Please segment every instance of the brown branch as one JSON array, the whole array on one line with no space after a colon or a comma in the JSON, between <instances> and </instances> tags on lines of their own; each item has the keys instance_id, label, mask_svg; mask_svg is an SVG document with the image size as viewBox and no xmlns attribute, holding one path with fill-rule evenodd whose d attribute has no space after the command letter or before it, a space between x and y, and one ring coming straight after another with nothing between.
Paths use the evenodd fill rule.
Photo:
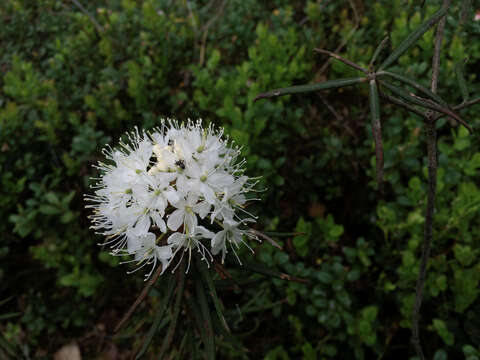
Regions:
<instances>
[{"instance_id":1,"label":"brown branch","mask_svg":"<svg viewBox=\"0 0 480 360\"><path fill-rule=\"evenodd\" d=\"M160 275L162 270L162 266L159 266L158 268L152 277L145 286L140 294L130 308L117 325L114 330L115 333L118 332L121 327L126 323L140 303L141 303L148 294L152 286L157 280Z\"/></svg>"},{"instance_id":2,"label":"brown branch","mask_svg":"<svg viewBox=\"0 0 480 360\"><path fill-rule=\"evenodd\" d=\"M347 36L343 39L339 46L335 49L334 53L339 53L348 42L352 36L353 36L356 31L358 27L360 22L357 10L355 5L353 1L349 0L349 4L352 9L354 17L354 25ZM331 57L330 59L325 62L320 69L318 73L318 75L323 74L325 70L326 70L332 59Z\"/></svg>"},{"instance_id":3,"label":"brown branch","mask_svg":"<svg viewBox=\"0 0 480 360\"><path fill-rule=\"evenodd\" d=\"M433 57L432 66L432 74L431 89L433 93L437 93L438 77L439 72L440 56L441 49L446 21L446 15L438 22L437 29L435 39L434 53ZM450 3L450 0L443 0L443 7L449 7Z\"/></svg>"},{"instance_id":4,"label":"brown branch","mask_svg":"<svg viewBox=\"0 0 480 360\"><path fill-rule=\"evenodd\" d=\"M260 237L264 239L268 242L273 246L281 250L283 250L283 247L270 237L260 231L254 229L250 229L250 232L254 235Z\"/></svg>"},{"instance_id":5,"label":"brown branch","mask_svg":"<svg viewBox=\"0 0 480 360\"><path fill-rule=\"evenodd\" d=\"M345 128L350 135L356 140L358 140L358 138L354 131L352 130L346 121L344 121L343 117L339 115L337 111L334 108L321 93L317 93L318 96L322 102L333 115L338 123Z\"/></svg>"},{"instance_id":6,"label":"brown branch","mask_svg":"<svg viewBox=\"0 0 480 360\"><path fill-rule=\"evenodd\" d=\"M342 62L349 66L366 74L368 74L368 70L353 62L344 58L337 54L333 52L326 50L318 48L316 48L313 50L319 53L325 54Z\"/></svg>"},{"instance_id":7,"label":"brown branch","mask_svg":"<svg viewBox=\"0 0 480 360\"><path fill-rule=\"evenodd\" d=\"M103 28L96 20L83 6L78 0L71 0L80 10L82 12L88 17L91 23L92 23L99 33L101 33L105 30Z\"/></svg>"},{"instance_id":8,"label":"brown branch","mask_svg":"<svg viewBox=\"0 0 480 360\"><path fill-rule=\"evenodd\" d=\"M480 98L476 98L476 99L471 100L458 105L453 107L453 109L457 111L474 105L480 103Z\"/></svg>"},{"instance_id":9,"label":"brown branch","mask_svg":"<svg viewBox=\"0 0 480 360\"><path fill-rule=\"evenodd\" d=\"M429 111L429 119L427 119L426 131L427 143L428 169L428 186L427 205L424 229L424 239L416 288L414 307L412 315L412 342L415 348L417 355L421 360L425 360L425 358L420 341L419 332L419 319L428 262L430 254L433 235L433 225L437 178L437 169L438 167L437 158L436 129L435 114ZM437 92L438 79L440 59L440 54L446 19L446 14L438 23L435 39L434 55L432 65L432 74L431 89L433 93ZM443 0L443 7L449 7L451 0Z\"/></svg>"}]
</instances>

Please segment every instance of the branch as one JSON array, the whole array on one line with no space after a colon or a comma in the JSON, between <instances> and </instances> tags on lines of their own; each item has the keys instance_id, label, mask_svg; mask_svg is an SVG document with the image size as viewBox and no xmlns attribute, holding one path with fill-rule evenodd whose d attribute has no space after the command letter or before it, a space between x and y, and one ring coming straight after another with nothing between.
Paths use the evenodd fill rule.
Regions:
<instances>
[{"instance_id":1,"label":"branch","mask_svg":"<svg viewBox=\"0 0 480 360\"><path fill-rule=\"evenodd\" d=\"M126 322L131 316L140 303L142 302L149 292L152 286L157 280L160 275L162 270L162 266L159 266L158 268L152 277L148 282L142 291L133 304L124 316L117 325L114 330L115 333L119 331L119 330Z\"/></svg>"},{"instance_id":2,"label":"branch","mask_svg":"<svg viewBox=\"0 0 480 360\"><path fill-rule=\"evenodd\" d=\"M314 51L331 56L331 57L336 59L355 69L360 71L366 74L368 74L368 70L351 61L346 59L335 53L330 51L318 48L315 48Z\"/></svg>"},{"instance_id":3,"label":"branch","mask_svg":"<svg viewBox=\"0 0 480 360\"><path fill-rule=\"evenodd\" d=\"M460 110L471 106L476 104L480 103L480 98L476 98L476 99L471 100L458 105L453 107L454 110Z\"/></svg>"},{"instance_id":4,"label":"branch","mask_svg":"<svg viewBox=\"0 0 480 360\"><path fill-rule=\"evenodd\" d=\"M103 28L96 20L83 6L78 0L71 0L80 10L82 12L86 15L97 30L100 34L101 33L105 30Z\"/></svg>"},{"instance_id":5,"label":"branch","mask_svg":"<svg viewBox=\"0 0 480 360\"><path fill-rule=\"evenodd\" d=\"M359 25L360 21L356 7L353 1L349 0L349 4L352 9L354 17L354 25L347 36L343 39L339 46L336 48L335 53L336 53L340 52L350 39L355 33ZM323 64L318 73L319 74L323 74L325 70L326 70L332 59L329 59Z\"/></svg>"},{"instance_id":6,"label":"branch","mask_svg":"<svg viewBox=\"0 0 480 360\"><path fill-rule=\"evenodd\" d=\"M424 360L425 358L420 341L419 334L419 320L428 261L430 254L433 235L433 226L435 199L437 180L437 170L438 166L437 159L437 152L435 120L435 114L431 113L426 125L428 166L428 186L427 205L424 230L424 241L423 245L419 272L417 280L415 299L412 317L412 342L420 360ZM446 19L446 13L438 23L435 39L435 44L432 68L432 76L431 89L433 93L437 93L438 78L441 48ZM448 8L450 4L450 0L443 0L443 8Z\"/></svg>"}]
</instances>

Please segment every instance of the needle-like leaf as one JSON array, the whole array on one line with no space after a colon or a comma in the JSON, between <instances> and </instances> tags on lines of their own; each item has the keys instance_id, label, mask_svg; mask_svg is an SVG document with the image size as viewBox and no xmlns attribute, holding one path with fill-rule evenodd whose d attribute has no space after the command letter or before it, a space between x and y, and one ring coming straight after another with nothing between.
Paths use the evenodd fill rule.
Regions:
<instances>
[{"instance_id":1,"label":"needle-like leaf","mask_svg":"<svg viewBox=\"0 0 480 360\"><path fill-rule=\"evenodd\" d=\"M261 264L255 263L244 263L243 266L246 269L266 276L278 278L284 280L303 283L309 283L309 280L304 279L291 276L290 275L273 270Z\"/></svg>"},{"instance_id":2,"label":"needle-like leaf","mask_svg":"<svg viewBox=\"0 0 480 360\"><path fill-rule=\"evenodd\" d=\"M415 95L407 92L402 89L395 86L384 81L380 84L389 90L396 95L414 104L436 111L451 117L464 126L471 132L473 132L471 126L467 123L457 114L453 111L448 108L440 106L440 105L432 102L427 99L422 98Z\"/></svg>"},{"instance_id":3,"label":"needle-like leaf","mask_svg":"<svg viewBox=\"0 0 480 360\"><path fill-rule=\"evenodd\" d=\"M372 117L372 132L374 139L375 143L376 163L376 169L378 188L380 193L383 193L383 169L384 165L383 152L383 146L381 129L380 116L379 98L377 85L375 79L370 80L369 94L371 115Z\"/></svg>"},{"instance_id":4,"label":"needle-like leaf","mask_svg":"<svg viewBox=\"0 0 480 360\"><path fill-rule=\"evenodd\" d=\"M215 340L212 323L210 315L210 309L209 309L204 287L200 277L197 276L195 279L195 283L196 297L198 300L200 306L201 314L202 319L205 330L206 335L205 344L205 349L209 360L215 360Z\"/></svg>"},{"instance_id":5,"label":"needle-like leaf","mask_svg":"<svg viewBox=\"0 0 480 360\"><path fill-rule=\"evenodd\" d=\"M208 288L211 297L218 317L219 317L220 321L227 331L230 332L229 326L228 325L223 314L222 304L221 304L216 291L210 271L207 269L203 262L196 261L195 263L197 268L201 275Z\"/></svg>"},{"instance_id":6,"label":"needle-like leaf","mask_svg":"<svg viewBox=\"0 0 480 360\"><path fill-rule=\"evenodd\" d=\"M186 278L185 269L185 261L183 260L178 270L178 274L179 278L177 283L176 294L175 300L173 306L173 312L169 328L168 329L166 337L165 337L160 350L159 359L163 359L165 354L173 339L173 338L178 320L178 317L180 313L181 305L184 294L185 278Z\"/></svg>"},{"instance_id":7,"label":"needle-like leaf","mask_svg":"<svg viewBox=\"0 0 480 360\"><path fill-rule=\"evenodd\" d=\"M261 99L293 94L324 90L352 85L363 82L367 82L367 78L363 77L357 77L355 78L346 78L337 80L333 80L311 84L294 86L290 87L277 89L270 92L263 93L258 95L254 100L255 101Z\"/></svg>"},{"instance_id":8,"label":"needle-like leaf","mask_svg":"<svg viewBox=\"0 0 480 360\"><path fill-rule=\"evenodd\" d=\"M459 62L458 62L455 67L455 71L457 80L461 93L464 102L468 101L469 97L467 86L463 71L464 62L463 60Z\"/></svg>"},{"instance_id":9,"label":"needle-like leaf","mask_svg":"<svg viewBox=\"0 0 480 360\"><path fill-rule=\"evenodd\" d=\"M422 111L403 101L399 99L387 94L383 92L379 92L380 97L381 97L392 103L404 108L405 109L423 118L425 118L426 114L422 112Z\"/></svg>"},{"instance_id":10,"label":"needle-like leaf","mask_svg":"<svg viewBox=\"0 0 480 360\"><path fill-rule=\"evenodd\" d=\"M387 68L391 65L411 47L419 38L442 18L446 14L448 7L442 7L428 20L421 25L406 38L387 58L379 67L380 70Z\"/></svg>"},{"instance_id":11,"label":"needle-like leaf","mask_svg":"<svg viewBox=\"0 0 480 360\"><path fill-rule=\"evenodd\" d=\"M387 43L389 39L388 35L387 37L385 37L377 47L374 52L369 64L369 68L372 67L376 60L378 56L384 48Z\"/></svg>"},{"instance_id":12,"label":"needle-like leaf","mask_svg":"<svg viewBox=\"0 0 480 360\"><path fill-rule=\"evenodd\" d=\"M442 99L441 97L434 93L432 91L413 80L406 77L402 75L387 71L382 71L377 73L377 76L381 76L385 75L393 78L413 87L415 89L421 92L433 100L445 106L448 106L447 102Z\"/></svg>"},{"instance_id":13,"label":"needle-like leaf","mask_svg":"<svg viewBox=\"0 0 480 360\"><path fill-rule=\"evenodd\" d=\"M164 317L167 307L169 303L174 290L176 282L174 281L174 277L170 273L169 277L166 290L163 298L159 305L155 316L154 321L140 350L136 356L136 359L139 359L145 352L148 348L152 340L154 335L158 329Z\"/></svg>"}]
</instances>

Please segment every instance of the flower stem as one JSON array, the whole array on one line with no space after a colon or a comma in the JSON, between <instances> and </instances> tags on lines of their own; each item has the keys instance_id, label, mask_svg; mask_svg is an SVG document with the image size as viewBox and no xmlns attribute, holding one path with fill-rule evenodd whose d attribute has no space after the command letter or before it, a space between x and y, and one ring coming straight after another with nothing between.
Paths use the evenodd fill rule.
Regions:
<instances>
[{"instance_id":1,"label":"flower stem","mask_svg":"<svg viewBox=\"0 0 480 360\"><path fill-rule=\"evenodd\" d=\"M427 205L424 230L424 240L419 272L417 280L416 291L414 306L412 317L412 342L420 360L424 360L425 358L420 341L419 334L419 319L428 262L430 254L432 238L433 238L433 225L437 178L437 169L438 167L437 158L436 129L435 112L429 111L427 116L426 127L427 146L428 168L428 184ZM434 52L432 64L432 71L431 92L436 93L437 89L440 59L440 54L446 20L446 14L440 21L436 31ZM450 7L450 0L443 0L443 7Z\"/></svg>"}]
</instances>

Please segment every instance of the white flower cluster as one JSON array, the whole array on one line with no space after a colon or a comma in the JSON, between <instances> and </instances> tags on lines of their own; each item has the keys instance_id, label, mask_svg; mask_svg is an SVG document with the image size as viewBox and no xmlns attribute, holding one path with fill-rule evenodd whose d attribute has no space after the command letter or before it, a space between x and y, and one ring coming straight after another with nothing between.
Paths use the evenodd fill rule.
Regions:
<instances>
[{"instance_id":1,"label":"white flower cluster","mask_svg":"<svg viewBox=\"0 0 480 360\"><path fill-rule=\"evenodd\" d=\"M128 143L121 142L118 149L107 147L103 151L108 163L99 162L100 175L95 186L95 196L84 196L95 213L91 217L94 229L99 233L107 236L106 244L111 246L113 255L133 255L135 259L125 262L138 262L137 270L151 264L150 272L146 276L147 280L160 261L163 273L178 253L188 253L190 265L192 250L196 250L204 261L213 261L213 255L220 254L223 263L228 244L234 253L245 237L258 239L245 225L256 220L243 208L247 200L245 194L251 191L254 185L243 173L244 160L238 161L240 150L222 138L223 130L216 131L212 126L204 129L200 121L180 125L174 120L162 121L161 126L148 133L136 131L128 135ZM246 218L240 217L239 213L247 214Z\"/></svg>"}]
</instances>

